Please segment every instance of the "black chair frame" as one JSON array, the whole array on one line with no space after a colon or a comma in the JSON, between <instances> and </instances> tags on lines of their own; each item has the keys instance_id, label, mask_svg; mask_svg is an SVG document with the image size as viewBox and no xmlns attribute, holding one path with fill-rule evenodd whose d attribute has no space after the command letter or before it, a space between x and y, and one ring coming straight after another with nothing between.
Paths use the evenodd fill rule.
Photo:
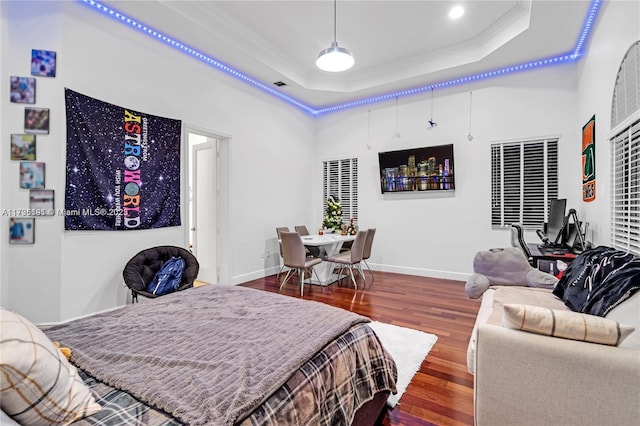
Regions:
<instances>
[{"instance_id":1,"label":"black chair frame","mask_svg":"<svg viewBox=\"0 0 640 426\"><path fill-rule=\"evenodd\" d=\"M139 252L128 261L123 271L123 276L126 286L131 290L132 298L132 303L136 303L139 295L149 298L155 298L160 296L149 292L146 289L153 278L164 262L175 256L181 257L185 262L185 267L179 287L176 291L180 291L192 287L199 270L199 263L193 254L189 251L181 247L167 245L149 248Z\"/></svg>"}]
</instances>

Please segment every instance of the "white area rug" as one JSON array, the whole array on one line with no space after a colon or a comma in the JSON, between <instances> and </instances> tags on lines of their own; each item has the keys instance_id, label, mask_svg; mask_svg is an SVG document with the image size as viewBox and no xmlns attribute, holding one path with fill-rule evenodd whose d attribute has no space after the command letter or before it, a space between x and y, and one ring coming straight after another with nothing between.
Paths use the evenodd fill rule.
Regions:
<instances>
[{"instance_id":1,"label":"white area rug","mask_svg":"<svg viewBox=\"0 0 640 426\"><path fill-rule=\"evenodd\" d=\"M437 336L416 330L375 321L372 321L369 325L374 331L379 338L385 348L396 362L398 372L397 389L398 393L389 397L387 403L390 407L394 407L406 389L427 355L437 340Z\"/></svg>"}]
</instances>

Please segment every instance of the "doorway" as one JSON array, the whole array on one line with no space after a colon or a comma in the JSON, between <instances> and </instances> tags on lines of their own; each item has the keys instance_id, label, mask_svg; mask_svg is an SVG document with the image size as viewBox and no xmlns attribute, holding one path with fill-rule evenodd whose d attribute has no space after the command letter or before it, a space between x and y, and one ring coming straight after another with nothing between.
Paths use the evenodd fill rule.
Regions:
<instances>
[{"instance_id":1,"label":"doorway","mask_svg":"<svg viewBox=\"0 0 640 426\"><path fill-rule=\"evenodd\" d=\"M200 267L197 280L209 284L227 283L229 279L228 275L230 260L228 256L228 231L229 227L228 218L228 168L229 138L204 131L191 128L187 128L188 154L188 190L187 239L190 249L198 260Z\"/></svg>"}]
</instances>

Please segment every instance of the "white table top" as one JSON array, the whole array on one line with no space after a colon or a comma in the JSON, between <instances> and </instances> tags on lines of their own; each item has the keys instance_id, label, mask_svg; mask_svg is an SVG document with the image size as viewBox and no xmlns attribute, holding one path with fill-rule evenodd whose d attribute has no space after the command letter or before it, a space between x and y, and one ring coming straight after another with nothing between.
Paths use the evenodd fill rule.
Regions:
<instances>
[{"instance_id":1,"label":"white table top","mask_svg":"<svg viewBox=\"0 0 640 426\"><path fill-rule=\"evenodd\" d=\"M301 237L303 244L307 246L320 246L329 245L340 242L352 241L355 240L356 235L326 234L324 235L309 235Z\"/></svg>"}]
</instances>

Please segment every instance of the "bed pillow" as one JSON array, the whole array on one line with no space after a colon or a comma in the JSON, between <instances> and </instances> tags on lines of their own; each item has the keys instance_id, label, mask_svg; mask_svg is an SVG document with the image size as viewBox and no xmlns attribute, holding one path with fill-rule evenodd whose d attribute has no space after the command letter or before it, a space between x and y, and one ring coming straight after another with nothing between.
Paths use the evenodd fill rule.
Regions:
<instances>
[{"instance_id":1,"label":"bed pillow","mask_svg":"<svg viewBox=\"0 0 640 426\"><path fill-rule=\"evenodd\" d=\"M80 378L75 367L71 365L49 338L38 328L20 315L0 307L0 325L1 329L0 350L1 355L0 376L0 404L3 411L21 425L66 424L98 412L101 408L96 402L89 389Z\"/></svg>"},{"instance_id":2,"label":"bed pillow","mask_svg":"<svg viewBox=\"0 0 640 426\"><path fill-rule=\"evenodd\" d=\"M512 304L504 304L503 309L503 316L502 325L508 328L521 330L549 336L609 345L617 346L629 335L634 331L633 327L626 325L601 317L569 311L557 310L528 305Z\"/></svg>"}]
</instances>

